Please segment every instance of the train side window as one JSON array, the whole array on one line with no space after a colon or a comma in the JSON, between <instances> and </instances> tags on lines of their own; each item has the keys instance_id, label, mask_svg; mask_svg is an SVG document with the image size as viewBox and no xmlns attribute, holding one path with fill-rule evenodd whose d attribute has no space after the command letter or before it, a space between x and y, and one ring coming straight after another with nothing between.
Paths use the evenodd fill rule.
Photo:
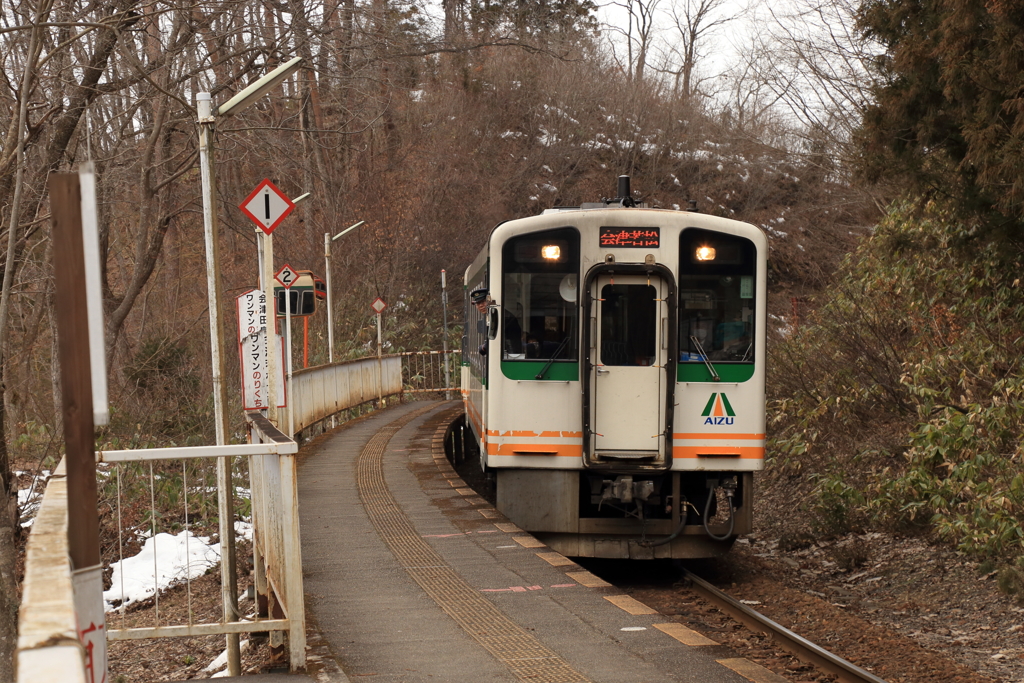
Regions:
<instances>
[{"instance_id":1,"label":"train side window","mask_svg":"<svg viewBox=\"0 0 1024 683\"><path fill-rule=\"evenodd\" d=\"M502 253L503 273L503 287L500 303L503 311L501 320L502 358L507 361L530 360L577 360L579 331L578 318L578 276L580 265L580 236L575 228L561 228L513 237L504 244Z\"/></svg>"},{"instance_id":2,"label":"train side window","mask_svg":"<svg viewBox=\"0 0 1024 683\"><path fill-rule=\"evenodd\" d=\"M756 247L747 238L690 227L682 232L680 240L679 281L679 362L702 363L706 360L727 363L754 363L755 319Z\"/></svg>"}]
</instances>

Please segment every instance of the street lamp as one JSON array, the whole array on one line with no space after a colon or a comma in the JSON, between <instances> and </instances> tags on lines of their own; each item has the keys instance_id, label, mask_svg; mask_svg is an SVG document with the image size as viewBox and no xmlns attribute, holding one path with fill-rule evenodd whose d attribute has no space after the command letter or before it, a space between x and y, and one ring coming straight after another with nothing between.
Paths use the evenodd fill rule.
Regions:
<instances>
[{"instance_id":1,"label":"street lamp","mask_svg":"<svg viewBox=\"0 0 1024 683\"><path fill-rule=\"evenodd\" d=\"M331 238L329 231L324 234L324 250L326 277L327 300L329 359L329 363L333 363L333 327L332 304L331 268L330 264L331 250L331 243L351 231L366 223L361 220Z\"/></svg>"},{"instance_id":2,"label":"street lamp","mask_svg":"<svg viewBox=\"0 0 1024 683\"><path fill-rule=\"evenodd\" d=\"M202 181L204 228L207 263L208 305L210 325L216 437L217 446L227 444L227 425L225 412L226 394L223 382L224 372L224 359L222 351L223 323L220 308L222 293L219 262L216 178L213 139L215 121L211 93L196 93L197 116L200 129L200 165ZM223 617L226 622L238 620L233 518L231 510L231 494L230 463L228 458L217 458L219 518L219 532L222 550L222 569L221 573ZM227 116L240 111L291 75L302 63L302 57L297 57L275 69L240 92L216 110L220 116ZM239 635L230 633L226 638L229 675L240 676ZM276 377L275 350L268 333L268 354L270 377ZM276 394L272 380L269 405L276 411ZM264 282L269 283L270 279L264 276ZM272 270L272 262L265 269ZM268 306L272 299L268 296Z\"/></svg>"}]
</instances>

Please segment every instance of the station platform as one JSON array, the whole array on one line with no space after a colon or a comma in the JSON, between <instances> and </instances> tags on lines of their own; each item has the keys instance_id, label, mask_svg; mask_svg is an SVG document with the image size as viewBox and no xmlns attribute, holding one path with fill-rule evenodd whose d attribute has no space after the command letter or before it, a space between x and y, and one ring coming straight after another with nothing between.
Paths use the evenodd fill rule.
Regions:
<instances>
[{"instance_id":1,"label":"station platform","mask_svg":"<svg viewBox=\"0 0 1024 683\"><path fill-rule=\"evenodd\" d=\"M356 420L311 444L300 456L299 493L305 589L312 644L319 641L342 670L316 679L421 683L493 681L647 683L664 680L709 683L780 683L786 680L744 659L626 595L518 529L461 481L442 452L445 427L459 412L461 403L418 401L395 406Z\"/></svg>"}]
</instances>

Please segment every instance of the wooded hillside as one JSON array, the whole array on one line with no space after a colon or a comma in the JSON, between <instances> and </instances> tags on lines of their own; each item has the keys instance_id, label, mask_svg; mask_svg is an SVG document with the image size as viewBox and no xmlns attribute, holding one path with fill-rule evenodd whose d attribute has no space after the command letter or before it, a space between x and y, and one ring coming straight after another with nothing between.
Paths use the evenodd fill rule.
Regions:
<instances>
[{"instance_id":1,"label":"wooded hillside","mask_svg":"<svg viewBox=\"0 0 1024 683\"><path fill-rule=\"evenodd\" d=\"M766 226L775 246L772 262L775 291L800 293L819 284L873 216L822 138L816 141L757 96L754 76L742 97L711 96L697 59L713 47L694 41L692 51L655 55L654 38L632 30L626 64L609 48L588 4L446 3L435 21L419 6L397 2L304 4L218 3L209 5L143 4L130 1L102 10L90 5L24 3L5 15L4 144L0 198L8 238L2 330L5 416L10 440L51 440L58 434L52 328L52 287L45 176L92 158L97 167L106 265L104 283L114 417L106 438L119 442L207 441L210 424L203 250L194 94L209 90L218 104L293 54L305 57L304 69L242 114L218 121L217 152L227 298L256 283L255 229L236 207L259 181L268 177L289 196L312 194L275 234L276 260L323 274L323 236L363 219L367 223L335 245L336 333L339 354L358 355L371 336L366 304L378 295L390 303L386 333L394 348L440 348L439 278L443 267L455 281L492 226L502 220L613 194L615 176L629 173L643 201L666 208L683 207L693 198L701 209ZM313 320L312 364L326 359L325 315ZM698 28L723 16L681 4L676 13Z\"/></svg>"},{"instance_id":2,"label":"wooded hillside","mask_svg":"<svg viewBox=\"0 0 1024 683\"><path fill-rule=\"evenodd\" d=\"M226 311L236 294L257 284L255 229L236 207L264 177L292 196L312 194L275 233L276 262L323 275L323 237L361 220L367 223L334 245L335 357L363 355L374 334L367 304L378 295L389 303L385 334L393 349L440 349L440 270L446 268L452 285L498 221L613 195L616 175L631 174L639 200L665 208L684 208L692 198L701 210L763 225L773 244L770 278L783 315L821 285L878 213L867 194L851 186L847 168L853 71L828 73L807 66L828 56L830 43L797 42L781 27L771 42L763 31L744 62L724 73L712 58L732 29L735 10L718 0L626 0L614 25L600 23L590 0L444 0L438 7L397 0L177 2L17 0L0 10L0 269L0 354L3 400L0 404L0 533L0 546L9 548L16 528L11 461L38 465L59 455L61 436L53 312L52 243L46 185L48 175L94 161L98 178L112 420L100 435L101 448L212 443L213 433L195 94L209 91L217 105L292 56L305 58L298 74L240 114L218 121L217 148ZM311 365L327 359L325 315L311 321ZM0 598L14 595L12 558L0 552ZM237 391L229 391L228 414L241 421ZM815 74L821 88L796 88Z\"/></svg>"},{"instance_id":3,"label":"wooded hillside","mask_svg":"<svg viewBox=\"0 0 1024 683\"><path fill-rule=\"evenodd\" d=\"M334 244L335 357L363 356L375 335L367 304L379 295L389 303L385 333L392 350L440 348L440 270L447 269L451 287L498 221L613 195L615 176L630 174L638 199L671 210L695 199L700 210L759 224L769 235L772 329L771 476L780 491L799 480L785 513L804 511L842 531L867 525L934 530L965 550L1007 561L1020 555L1022 484L1011 465L1019 461L1023 418L1014 409L1020 376L1019 265L1021 227L1021 46L1018 2L797 2L787 10L764 6L735 64L715 59L742 32L738 9L719 0L620 0L601 16L591 0L444 0L437 6L402 0L232 0L227 2L15 0L0 9L0 380L0 549L11 547L16 528L10 463L40 463L59 454L61 432L53 318L53 282L47 176L92 160L98 170L112 421L99 438L112 448L213 442L213 428L195 94L209 91L217 105L292 56L304 57L301 71L243 112L218 121L217 146L226 311L235 295L257 283L255 228L236 207L266 177L292 197L312 193L275 233L276 262L323 275L323 235L367 222ZM0 656L9 643L14 560L0 551ZM326 360L326 315L311 320L311 364ZM229 391L229 415L240 416L237 391Z\"/></svg>"}]
</instances>

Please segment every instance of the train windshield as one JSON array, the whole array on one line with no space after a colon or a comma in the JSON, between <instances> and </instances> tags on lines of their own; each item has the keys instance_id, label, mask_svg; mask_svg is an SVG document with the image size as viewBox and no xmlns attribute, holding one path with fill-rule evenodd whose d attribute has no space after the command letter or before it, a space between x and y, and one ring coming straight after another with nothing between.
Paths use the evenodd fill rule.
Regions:
<instances>
[{"instance_id":1,"label":"train windshield","mask_svg":"<svg viewBox=\"0 0 1024 683\"><path fill-rule=\"evenodd\" d=\"M754 363L756 251L753 241L737 236L691 228L683 231L680 239L679 282L679 336L680 362L702 363L708 361L731 363Z\"/></svg>"},{"instance_id":2,"label":"train windshield","mask_svg":"<svg viewBox=\"0 0 1024 683\"><path fill-rule=\"evenodd\" d=\"M580 265L580 236L575 228L561 228L511 238L504 245L502 254L503 264L502 320L503 360L578 360L578 276Z\"/></svg>"}]
</instances>

